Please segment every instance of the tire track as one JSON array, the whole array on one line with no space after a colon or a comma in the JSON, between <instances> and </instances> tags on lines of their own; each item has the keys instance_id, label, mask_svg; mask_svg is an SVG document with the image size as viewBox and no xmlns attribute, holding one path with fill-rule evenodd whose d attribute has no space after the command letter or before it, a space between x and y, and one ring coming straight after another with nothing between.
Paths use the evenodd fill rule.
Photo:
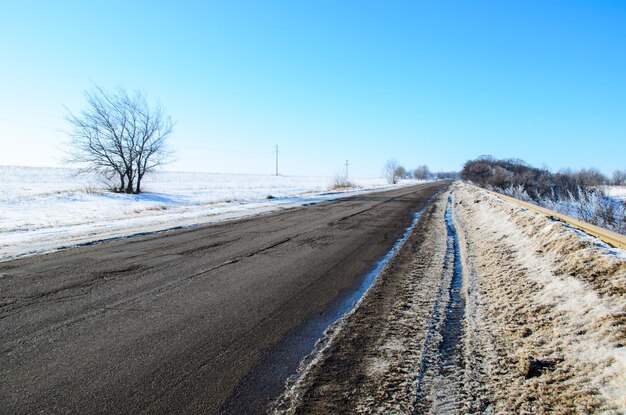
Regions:
<instances>
[{"instance_id":1,"label":"tire track","mask_svg":"<svg viewBox=\"0 0 626 415\"><path fill-rule=\"evenodd\" d=\"M382 271L376 282L363 298L358 307L332 326L317 347L318 352L303 362L300 377L292 381L285 393L274 405L274 413L296 414L321 413L426 413L449 414L462 413L466 405L466 385L465 304L462 258L458 234L453 220L452 195L444 194L427 209L397 254Z\"/></svg>"},{"instance_id":2,"label":"tire track","mask_svg":"<svg viewBox=\"0 0 626 415\"><path fill-rule=\"evenodd\" d=\"M463 272L458 235L452 219L452 196L449 195L444 216L447 235L446 240L446 249L441 277L441 284L434 303L429 326L416 379L416 393L414 403L414 411L418 413L430 412L439 414L460 413L463 405L463 383L465 367L463 338L465 334L465 300L463 292Z\"/></svg>"}]
</instances>

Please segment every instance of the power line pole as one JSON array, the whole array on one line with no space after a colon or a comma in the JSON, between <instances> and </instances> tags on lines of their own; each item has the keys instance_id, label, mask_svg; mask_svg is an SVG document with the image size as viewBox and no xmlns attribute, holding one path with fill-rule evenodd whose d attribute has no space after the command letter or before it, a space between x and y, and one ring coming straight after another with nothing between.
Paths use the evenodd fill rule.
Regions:
<instances>
[{"instance_id":1,"label":"power line pole","mask_svg":"<svg viewBox=\"0 0 626 415\"><path fill-rule=\"evenodd\" d=\"M347 159L346 158L345 166L346 170L346 174L345 175L347 179L349 176L348 172L350 171L348 169L350 164L349 163Z\"/></svg>"},{"instance_id":2,"label":"power line pole","mask_svg":"<svg viewBox=\"0 0 626 415\"><path fill-rule=\"evenodd\" d=\"M278 149L278 145L276 145L275 148L275 175L278 176L279 172L278 173L279 167L279 162L278 157L279 153Z\"/></svg>"}]
</instances>

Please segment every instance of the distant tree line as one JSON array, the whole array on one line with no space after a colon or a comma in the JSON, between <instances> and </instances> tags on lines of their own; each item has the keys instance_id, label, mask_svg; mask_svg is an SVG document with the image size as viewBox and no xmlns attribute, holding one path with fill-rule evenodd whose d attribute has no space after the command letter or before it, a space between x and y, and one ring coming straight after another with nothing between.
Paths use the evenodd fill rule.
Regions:
<instances>
[{"instance_id":1,"label":"distant tree line","mask_svg":"<svg viewBox=\"0 0 626 415\"><path fill-rule=\"evenodd\" d=\"M558 199L581 190L585 191L590 188L611 183L609 179L598 170L594 168L588 168L575 171L567 169L553 173L547 170L534 167L520 159L496 159L491 156L482 156L476 159L467 161L464 165L460 173L461 178L472 182L482 187L496 189L503 189L521 186L533 200L539 200L545 197L549 197ZM622 180L618 170L614 175L618 180Z\"/></svg>"},{"instance_id":2,"label":"distant tree line","mask_svg":"<svg viewBox=\"0 0 626 415\"><path fill-rule=\"evenodd\" d=\"M442 179L457 180L459 177L459 172L453 171L441 171L434 173L434 179L444 180Z\"/></svg>"},{"instance_id":3,"label":"distant tree line","mask_svg":"<svg viewBox=\"0 0 626 415\"><path fill-rule=\"evenodd\" d=\"M458 172L450 171L447 172L443 171L434 173L430 171L429 167L425 165L419 166L412 170L408 170L398 163L396 159L390 159L385 165L383 170L384 176L390 184L397 184L401 179L412 178L418 180L433 180L452 179L454 180L459 178Z\"/></svg>"},{"instance_id":4,"label":"distant tree line","mask_svg":"<svg viewBox=\"0 0 626 415\"><path fill-rule=\"evenodd\" d=\"M626 184L626 170L617 170L610 179L594 168L587 168L576 171L566 169L553 173L545 169L536 168L519 159L496 159L491 156L482 156L476 159L467 161L460 172L461 179L470 181L479 186L504 193L514 197L541 205L557 211L577 217L582 220L620 232L626 233L626 204L613 200L607 196L603 185L611 184L620 185Z\"/></svg>"}]
</instances>

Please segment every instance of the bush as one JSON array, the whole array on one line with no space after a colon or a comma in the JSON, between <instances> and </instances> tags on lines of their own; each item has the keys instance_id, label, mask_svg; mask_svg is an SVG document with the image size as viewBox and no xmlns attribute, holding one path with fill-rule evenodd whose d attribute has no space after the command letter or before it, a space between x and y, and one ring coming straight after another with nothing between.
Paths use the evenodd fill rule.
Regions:
<instances>
[{"instance_id":1,"label":"bush","mask_svg":"<svg viewBox=\"0 0 626 415\"><path fill-rule=\"evenodd\" d=\"M528 194L524 188L523 186L520 185L516 186L512 186L503 190L500 192L506 195L523 201L530 202L532 201L532 199Z\"/></svg>"},{"instance_id":2,"label":"bush","mask_svg":"<svg viewBox=\"0 0 626 415\"><path fill-rule=\"evenodd\" d=\"M515 159L497 160L489 156L483 156L477 159L466 162L460 174L462 179L471 181L482 187L502 193L521 200L534 203L560 213L566 214L589 223L622 233L626 233L626 205L622 202L609 198L600 186L608 182L607 178L595 168L581 169L578 173L568 169L560 171L554 174L544 169L535 168L520 160Z\"/></svg>"},{"instance_id":3,"label":"bush","mask_svg":"<svg viewBox=\"0 0 626 415\"><path fill-rule=\"evenodd\" d=\"M412 171L412 175L414 179L421 180L426 180L430 178L431 174L429 168L425 165L421 165L423 166L419 166Z\"/></svg>"},{"instance_id":4,"label":"bush","mask_svg":"<svg viewBox=\"0 0 626 415\"><path fill-rule=\"evenodd\" d=\"M608 179L595 168L583 169L577 172L570 170L563 170L554 174L546 170L533 167L520 159L508 159L498 160L490 156L482 156L477 159L466 162L460 174L461 178L472 182L482 187L490 189L507 189L521 186L530 198L536 202L547 197L556 200L567 199L569 194L575 194L580 190L584 193L589 189L607 183Z\"/></svg>"},{"instance_id":5,"label":"bush","mask_svg":"<svg viewBox=\"0 0 626 415\"><path fill-rule=\"evenodd\" d=\"M542 199L538 204L554 211L574 217L578 219L619 233L626 234L626 203L609 198L604 191L600 189L589 189L585 190L579 189L574 193L568 193L567 197L556 200L549 198Z\"/></svg>"},{"instance_id":6,"label":"bush","mask_svg":"<svg viewBox=\"0 0 626 415\"><path fill-rule=\"evenodd\" d=\"M334 177L333 182L331 186L331 189L341 189L352 188L356 187L354 183L350 182L347 176L338 174Z\"/></svg>"},{"instance_id":7,"label":"bush","mask_svg":"<svg viewBox=\"0 0 626 415\"><path fill-rule=\"evenodd\" d=\"M384 167L383 172L384 176L389 184L396 184L406 175L406 171L404 167L400 165L395 159L390 159L392 160L388 160Z\"/></svg>"}]
</instances>

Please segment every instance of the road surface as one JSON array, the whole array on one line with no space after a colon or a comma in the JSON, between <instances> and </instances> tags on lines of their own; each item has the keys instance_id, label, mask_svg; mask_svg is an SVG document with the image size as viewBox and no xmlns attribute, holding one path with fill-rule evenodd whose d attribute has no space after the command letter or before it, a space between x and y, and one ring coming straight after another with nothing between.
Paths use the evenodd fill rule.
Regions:
<instances>
[{"instance_id":1,"label":"road surface","mask_svg":"<svg viewBox=\"0 0 626 415\"><path fill-rule=\"evenodd\" d=\"M326 313L329 306L358 286L360 280L391 247L411 221L411 214L447 183L439 182L358 196L246 219L111 242L0 263L0 413L252 413L262 411L268 400L280 393L284 379L281 371L277 376L271 366L284 361L288 372L301 357L297 343L308 335L297 330Z\"/></svg>"}]
</instances>

